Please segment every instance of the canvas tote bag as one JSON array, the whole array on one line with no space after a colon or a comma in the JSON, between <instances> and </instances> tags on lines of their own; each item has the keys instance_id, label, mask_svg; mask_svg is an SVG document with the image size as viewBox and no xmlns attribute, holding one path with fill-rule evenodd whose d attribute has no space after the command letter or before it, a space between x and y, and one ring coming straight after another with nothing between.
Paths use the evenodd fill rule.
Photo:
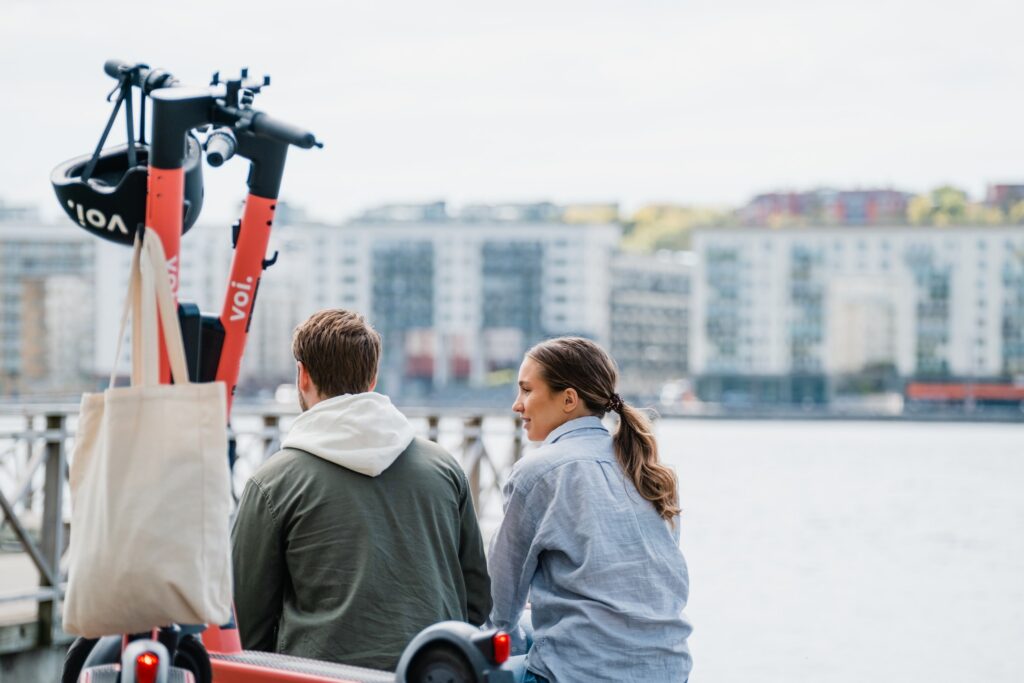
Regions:
<instances>
[{"instance_id":1,"label":"canvas tote bag","mask_svg":"<svg viewBox=\"0 0 1024 683\"><path fill-rule=\"evenodd\" d=\"M146 631L169 624L227 623L231 614L232 597L229 528L231 500L227 458L226 403L224 383L189 383L176 308L171 297L163 248L157 234L150 230L135 242L128 293L121 320L115 364L107 391L83 395L69 476L72 502L69 560L69 579L64 606L64 628L68 633L89 637ZM130 306L132 310L132 361L131 386L114 388L114 380ZM157 312L164 332L174 385L159 385L159 342Z\"/></svg>"}]
</instances>

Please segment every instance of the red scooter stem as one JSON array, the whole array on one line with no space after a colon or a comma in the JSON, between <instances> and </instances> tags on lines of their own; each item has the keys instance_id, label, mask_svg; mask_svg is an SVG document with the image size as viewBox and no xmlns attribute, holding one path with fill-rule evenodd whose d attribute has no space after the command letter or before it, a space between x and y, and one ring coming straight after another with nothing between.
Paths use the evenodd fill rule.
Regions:
<instances>
[{"instance_id":1,"label":"red scooter stem","mask_svg":"<svg viewBox=\"0 0 1024 683\"><path fill-rule=\"evenodd\" d=\"M263 270L263 262L267 249L277 200L261 197L250 193L246 199L220 320L225 332L225 336L215 381L224 381L227 393L227 412L230 413L252 315L255 298Z\"/></svg>"},{"instance_id":2,"label":"red scooter stem","mask_svg":"<svg viewBox=\"0 0 1024 683\"><path fill-rule=\"evenodd\" d=\"M184 168L162 169L150 165L147 186L148 190L146 210L146 228L156 233L160 238L167 260L167 267L172 296L176 301L179 282L180 261L179 257L181 236L183 224L184 180ZM163 333L160 337L160 382L170 383L170 370Z\"/></svg>"}]
</instances>

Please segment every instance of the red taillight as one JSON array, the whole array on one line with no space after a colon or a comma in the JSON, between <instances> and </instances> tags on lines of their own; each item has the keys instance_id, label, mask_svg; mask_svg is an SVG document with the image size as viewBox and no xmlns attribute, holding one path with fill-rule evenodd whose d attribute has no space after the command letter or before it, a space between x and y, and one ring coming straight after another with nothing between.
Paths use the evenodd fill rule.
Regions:
<instances>
[{"instance_id":1,"label":"red taillight","mask_svg":"<svg viewBox=\"0 0 1024 683\"><path fill-rule=\"evenodd\" d=\"M154 653L146 652L136 657L136 679L137 683L156 683L159 666L159 658Z\"/></svg>"},{"instance_id":2,"label":"red taillight","mask_svg":"<svg viewBox=\"0 0 1024 683\"><path fill-rule=\"evenodd\" d=\"M510 636L506 633L498 631L492 638L493 654L493 662L499 665L505 662L510 657L511 643Z\"/></svg>"}]
</instances>

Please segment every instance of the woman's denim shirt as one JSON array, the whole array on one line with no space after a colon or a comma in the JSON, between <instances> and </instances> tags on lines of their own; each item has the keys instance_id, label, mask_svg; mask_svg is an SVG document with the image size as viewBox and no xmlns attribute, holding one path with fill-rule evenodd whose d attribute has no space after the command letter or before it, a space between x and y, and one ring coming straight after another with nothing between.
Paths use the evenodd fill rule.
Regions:
<instances>
[{"instance_id":1,"label":"woman's denim shirt","mask_svg":"<svg viewBox=\"0 0 1024 683\"><path fill-rule=\"evenodd\" d=\"M692 629L683 612L688 598L688 571L679 547L678 518L674 527L659 516L652 503L641 497L616 460L611 435L596 416L571 420L552 431L541 446L515 465L504 488L504 520L491 542L489 566L494 604L490 620L496 626L515 634L528 596L531 603L534 641L528 655L527 668L558 683L605 681L684 682L692 665L686 641Z\"/></svg>"}]
</instances>

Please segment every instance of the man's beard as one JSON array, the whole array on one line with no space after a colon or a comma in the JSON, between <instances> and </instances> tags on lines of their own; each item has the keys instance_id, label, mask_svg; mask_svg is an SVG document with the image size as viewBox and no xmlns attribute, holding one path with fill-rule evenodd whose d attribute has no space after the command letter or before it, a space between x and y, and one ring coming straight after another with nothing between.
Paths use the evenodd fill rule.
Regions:
<instances>
[{"instance_id":1,"label":"man's beard","mask_svg":"<svg viewBox=\"0 0 1024 683\"><path fill-rule=\"evenodd\" d=\"M302 391L298 391L298 401L301 411L304 412L308 410L308 407L301 392Z\"/></svg>"}]
</instances>

